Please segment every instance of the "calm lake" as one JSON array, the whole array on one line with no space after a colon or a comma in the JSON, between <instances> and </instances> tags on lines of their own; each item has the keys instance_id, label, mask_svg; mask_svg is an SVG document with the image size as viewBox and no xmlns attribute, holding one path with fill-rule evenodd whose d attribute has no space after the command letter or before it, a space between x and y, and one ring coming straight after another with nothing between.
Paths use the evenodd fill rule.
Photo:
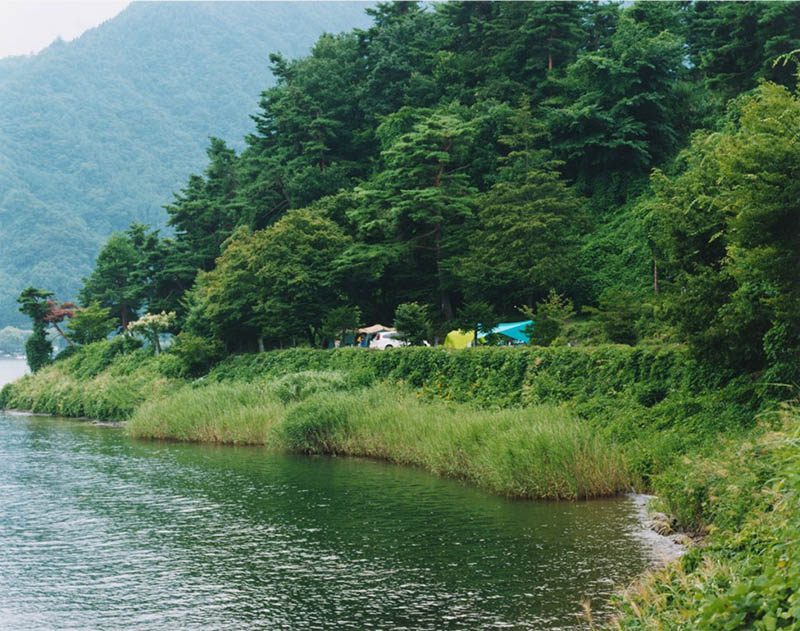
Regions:
<instances>
[{"instance_id":1,"label":"calm lake","mask_svg":"<svg viewBox=\"0 0 800 631\"><path fill-rule=\"evenodd\" d=\"M419 471L364 460L278 456L260 449L133 441L120 430L79 421L0 413L0 628L7 630L193 629L214 630L287 629L305 630L372 629L442 630L519 629L586 629L577 618L583 599L590 599L599 618L613 585L630 581L652 563L653 549L641 532L634 501L628 498L576 503L509 502L451 480L441 480ZM0 383L22 372L21 362L0 360Z\"/></svg>"}]
</instances>

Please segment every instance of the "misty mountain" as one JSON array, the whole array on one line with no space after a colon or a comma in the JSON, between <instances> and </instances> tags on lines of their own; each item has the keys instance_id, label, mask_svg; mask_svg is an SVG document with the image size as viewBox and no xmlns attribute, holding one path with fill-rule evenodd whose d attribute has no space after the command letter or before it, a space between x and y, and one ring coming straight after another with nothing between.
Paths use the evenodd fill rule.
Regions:
<instances>
[{"instance_id":1,"label":"misty mountain","mask_svg":"<svg viewBox=\"0 0 800 631\"><path fill-rule=\"evenodd\" d=\"M365 2L265 2L165 3L143 2L132 4L120 14L70 43L58 41L37 55L0 59L0 288L0 325L25 323L14 299L29 283L53 291L63 300L74 298L83 278L90 272L98 250L109 235L135 221L163 227L166 216L162 208L185 183L189 174L204 170L209 136L221 137L237 148L253 126L249 116L256 110L259 93L273 84L268 55L277 51L290 58L305 55L320 34L368 26Z\"/></svg>"}]
</instances>

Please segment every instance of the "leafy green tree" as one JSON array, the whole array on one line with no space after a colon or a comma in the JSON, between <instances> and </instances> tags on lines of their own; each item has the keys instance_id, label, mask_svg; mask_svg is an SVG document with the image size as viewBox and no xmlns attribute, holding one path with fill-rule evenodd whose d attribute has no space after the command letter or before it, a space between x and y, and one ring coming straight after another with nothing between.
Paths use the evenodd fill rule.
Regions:
<instances>
[{"instance_id":1,"label":"leafy green tree","mask_svg":"<svg viewBox=\"0 0 800 631\"><path fill-rule=\"evenodd\" d=\"M88 279L84 279L84 285L80 292L80 299L83 304L98 303L102 306L110 309L112 315L123 329L127 329L128 324L142 306L145 289L143 285L140 271L141 255L128 235L121 233L115 233L108 240L98 256L94 270Z\"/></svg>"},{"instance_id":2,"label":"leafy green tree","mask_svg":"<svg viewBox=\"0 0 800 631\"><path fill-rule=\"evenodd\" d=\"M528 319L533 320L533 325L527 329L531 344L542 346L549 346L560 336L569 320L575 313L572 301L551 289L545 299L537 303L535 308L524 306L520 308L521 313Z\"/></svg>"},{"instance_id":3,"label":"leafy green tree","mask_svg":"<svg viewBox=\"0 0 800 631\"><path fill-rule=\"evenodd\" d=\"M173 339L173 343L166 349L166 354L176 356L179 361L176 377L191 378L197 378L207 373L210 368L224 356L224 347L220 341L212 338L204 338L183 330Z\"/></svg>"},{"instance_id":4,"label":"leafy green tree","mask_svg":"<svg viewBox=\"0 0 800 631\"><path fill-rule=\"evenodd\" d=\"M395 314L393 326L397 331L401 339L412 345L418 346L423 345L426 338L430 336L431 328L431 324L425 307L415 302L398 304Z\"/></svg>"},{"instance_id":5,"label":"leafy green tree","mask_svg":"<svg viewBox=\"0 0 800 631\"><path fill-rule=\"evenodd\" d=\"M184 259L192 270L210 270L221 251L222 244L232 233L236 226L240 212L237 194L237 157L235 151L229 148L223 140L211 137L207 152L209 163L203 176L192 175L187 185L180 194L176 194L174 202L165 208L169 216L168 224L175 229L175 244Z\"/></svg>"},{"instance_id":6,"label":"leafy green tree","mask_svg":"<svg viewBox=\"0 0 800 631\"><path fill-rule=\"evenodd\" d=\"M800 363L800 289L796 274L800 259L795 237L800 231L800 214L797 210L800 187L796 174L800 168L800 151L795 140L800 131L800 98L776 84L764 84L749 96L733 104L727 128L715 134L699 134L682 157L682 171L672 179L658 172L654 177L656 192L649 219L655 241L667 258L666 265L673 288L668 301L668 315L697 352L706 357L720 359L732 366L750 370L768 367L771 380L797 380Z\"/></svg>"},{"instance_id":7,"label":"leafy green tree","mask_svg":"<svg viewBox=\"0 0 800 631\"><path fill-rule=\"evenodd\" d=\"M355 333L361 324L361 315L359 307L345 306L341 306L334 308L327 312L322 322L320 333L325 337L332 340L343 341L346 333Z\"/></svg>"},{"instance_id":8,"label":"leafy green tree","mask_svg":"<svg viewBox=\"0 0 800 631\"><path fill-rule=\"evenodd\" d=\"M446 320L454 317L452 291L455 284L447 264L459 245L465 220L473 214L476 190L470 184L464 170L470 159L469 151L475 131L475 121L464 117L458 105L432 111L404 108L384 121L377 131L385 146L382 156L387 168L362 189L368 200L366 216L361 219L369 225L381 224L386 236L404 244L418 283L433 280L425 289L426 296L437 301Z\"/></svg>"},{"instance_id":9,"label":"leafy green tree","mask_svg":"<svg viewBox=\"0 0 800 631\"><path fill-rule=\"evenodd\" d=\"M52 345L47 335L45 318L51 312L47 301L54 293L30 286L22 291L17 300L21 312L31 318L33 326L33 332L26 342L25 347L27 362L32 372L37 371L52 361Z\"/></svg>"},{"instance_id":10,"label":"leafy green tree","mask_svg":"<svg viewBox=\"0 0 800 631\"><path fill-rule=\"evenodd\" d=\"M352 242L336 224L305 209L296 209L289 212L273 226L257 232L240 231L233 236L214 270L200 275L194 301L195 318L206 321L216 338L224 341L229 349L252 348L255 342L261 350L267 345L278 346L298 338L313 342L322 321L322 314L341 303L336 261ZM200 331L203 326L194 325Z\"/></svg>"},{"instance_id":11,"label":"leafy green tree","mask_svg":"<svg viewBox=\"0 0 800 631\"><path fill-rule=\"evenodd\" d=\"M779 56L800 49L800 4L793 2L703 2L692 3L689 19L689 45L693 65L700 70L707 84L724 98L729 98L753 88L763 79L777 82L787 87L793 87L796 80L792 66L774 63Z\"/></svg>"},{"instance_id":12,"label":"leafy green tree","mask_svg":"<svg viewBox=\"0 0 800 631\"><path fill-rule=\"evenodd\" d=\"M684 43L680 36L668 31L652 33L650 25L636 21L629 10L621 16L609 48L580 55L567 69L561 90L548 103L548 124L555 154L566 162L566 174L580 183L587 192L603 191L605 203L624 201L623 191L647 174L651 167L672 154L676 147L684 113L680 106L678 85L684 72Z\"/></svg>"},{"instance_id":13,"label":"leafy green tree","mask_svg":"<svg viewBox=\"0 0 800 631\"><path fill-rule=\"evenodd\" d=\"M632 345L636 343L638 339L637 322L642 312L641 302L638 296L631 291L608 289L600 295L598 307L592 310L601 324L607 339L612 342Z\"/></svg>"},{"instance_id":14,"label":"leafy green tree","mask_svg":"<svg viewBox=\"0 0 800 631\"><path fill-rule=\"evenodd\" d=\"M79 344L89 344L106 339L115 329L117 325L115 319L111 317L111 308L102 308L98 302L92 302L87 307L76 309L73 316L67 324L67 329L72 339Z\"/></svg>"},{"instance_id":15,"label":"leafy green tree","mask_svg":"<svg viewBox=\"0 0 800 631\"><path fill-rule=\"evenodd\" d=\"M477 199L478 214L467 240L469 248L456 262L454 271L459 277L468 297L487 297L502 312L511 313L520 305L530 305L553 286L564 292L569 289L577 274L577 251L585 224L582 201L561 178L556 168L560 164L552 160L547 151L536 149L543 136L542 126L533 119L528 103L523 102L509 123L509 133L500 139L509 150L498 173L498 182Z\"/></svg>"}]
</instances>

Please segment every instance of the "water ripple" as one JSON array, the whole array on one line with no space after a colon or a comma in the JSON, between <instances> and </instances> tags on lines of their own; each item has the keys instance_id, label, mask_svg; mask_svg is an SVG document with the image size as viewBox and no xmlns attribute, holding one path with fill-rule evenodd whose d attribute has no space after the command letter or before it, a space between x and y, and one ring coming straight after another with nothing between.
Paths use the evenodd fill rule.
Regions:
<instances>
[{"instance_id":1,"label":"water ripple","mask_svg":"<svg viewBox=\"0 0 800 631\"><path fill-rule=\"evenodd\" d=\"M646 545L639 536L635 507L626 499L579 503L511 502L418 471L358 460L274 456L257 449L132 442L117 430L57 419L0 415L0 628L10 631L196 629L205 631L251 629L403 629L419 631L494 629L576 629L581 599L590 598L600 616L613 585L630 580L650 562Z\"/></svg>"}]
</instances>

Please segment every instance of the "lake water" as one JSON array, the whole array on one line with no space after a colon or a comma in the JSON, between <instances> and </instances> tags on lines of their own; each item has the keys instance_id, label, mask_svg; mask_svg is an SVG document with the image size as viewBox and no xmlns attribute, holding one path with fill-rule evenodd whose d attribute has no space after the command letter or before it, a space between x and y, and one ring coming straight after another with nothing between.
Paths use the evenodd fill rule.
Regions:
<instances>
[{"instance_id":1,"label":"lake water","mask_svg":"<svg viewBox=\"0 0 800 631\"><path fill-rule=\"evenodd\" d=\"M455 481L439 479L416 470L356 459L293 457L265 453L262 449L132 441L119 429L70 420L0 413L0 628L4 630L194 629L213 630L287 629L404 629L411 630L548 629L586 629L577 619L582 599L590 598L597 616L602 617L607 596L616 584L629 582L652 562L653 551L641 533L634 501L626 498L574 503L505 501ZM12 368L0 360L0 374Z\"/></svg>"}]
</instances>

